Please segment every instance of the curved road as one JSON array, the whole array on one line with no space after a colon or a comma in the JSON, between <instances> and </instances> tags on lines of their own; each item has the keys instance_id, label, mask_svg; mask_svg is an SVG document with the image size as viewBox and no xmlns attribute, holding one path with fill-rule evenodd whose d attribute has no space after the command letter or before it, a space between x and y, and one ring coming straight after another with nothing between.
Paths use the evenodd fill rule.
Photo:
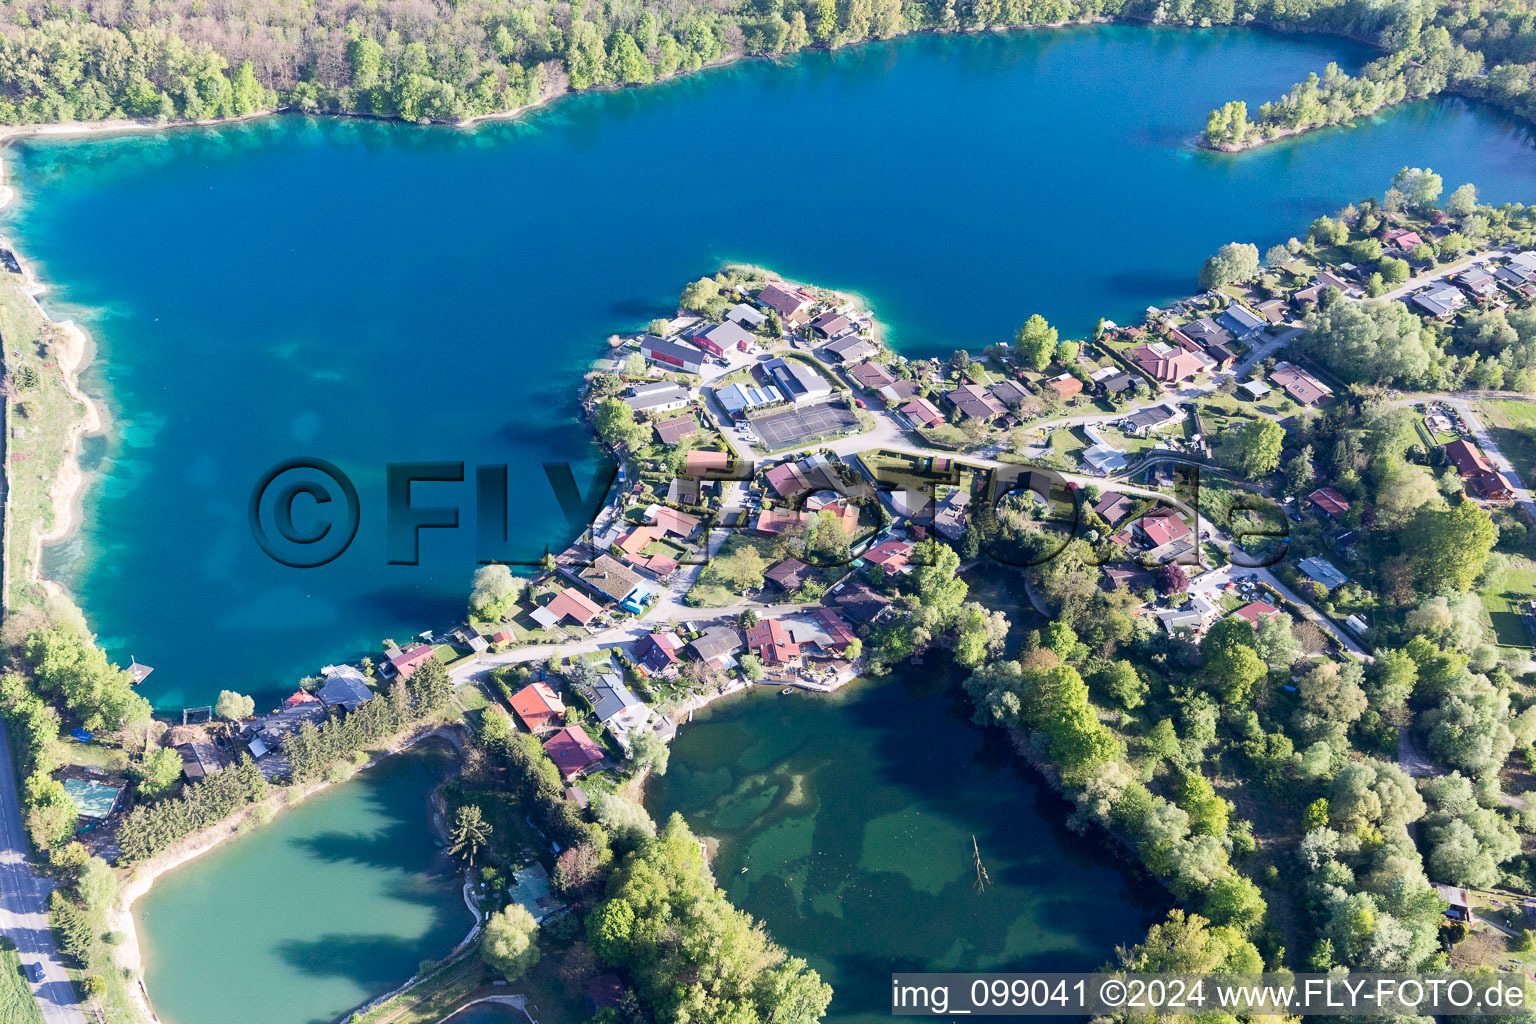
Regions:
<instances>
[{"instance_id":1,"label":"curved road","mask_svg":"<svg viewBox=\"0 0 1536 1024\"><path fill-rule=\"evenodd\" d=\"M0 933L15 943L24 967L41 962L45 980L31 986L47 1024L86 1024L86 1018L78 1006L74 989L65 972L48 923L47 904L52 885L49 879L35 871L26 859L27 843L19 805L19 794L7 727L0 721Z\"/></svg>"}]
</instances>

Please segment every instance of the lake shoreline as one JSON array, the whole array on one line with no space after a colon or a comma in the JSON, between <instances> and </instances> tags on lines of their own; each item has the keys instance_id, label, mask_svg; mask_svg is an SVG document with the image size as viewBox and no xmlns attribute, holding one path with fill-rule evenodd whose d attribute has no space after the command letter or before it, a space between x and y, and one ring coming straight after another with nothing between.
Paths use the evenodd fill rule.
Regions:
<instances>
[{"instance_id":1,"label":"lake shoreline","mask_svg":"<svg viewBox=\"0 0 1536 1024\"><path fill-rule=\"evenodd\" d=\"M287 788L276 790L259 803L252 804L220 822L186 838L156 856L131 867L116 902L105 912L109 930L123 936L112 956L118 967L137 976L132 990L133 1001L144 1020L162 1024L152 1007L144 977L145 959L132 906L150 892L157 879L193 861L232 839L271 823L283 810L296 807L316 794L351 781L389 757L401 754L430 739L440 739L461 762L462 744L453 734L456 726L437 725L411 735L398 744L381 751L339 781L322 780L299 790Z\"/></svg>"}]
</instances>

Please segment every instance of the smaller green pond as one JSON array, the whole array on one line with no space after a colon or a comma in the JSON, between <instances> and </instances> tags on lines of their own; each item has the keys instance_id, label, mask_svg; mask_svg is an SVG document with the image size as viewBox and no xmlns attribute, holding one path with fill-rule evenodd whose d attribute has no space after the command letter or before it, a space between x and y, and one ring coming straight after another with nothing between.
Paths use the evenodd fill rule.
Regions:
<instances>
[{"instance_id":1,"label":"smaller green pond","mask_svg":"<svg viewBox=\"0 0 1536 1024\"><path fill-rule=\"evenodd\" d=\"M273 821L164 876L134 908L146 960L146 983L156 1012L165 1024L324 1024L408 978L422 960L443 956L462 938L472 924L450 864L435 844L429 825L429 795L451 767L451 754L435 743L395 757L278 815Z\"/></svg>"},{"instance_id":2,"label":"smaller green pond","mask_svg":"<svg viewBox=\"0 0 1536 1024\"><path fill-rule=\"evenodd\" d=\"M809 961L836 990L828 1019L843 1024L889 1018L889 977L892 971L1075 971L1095 969L1112 955L1115 945L1141 940L1152 915L1167 907L1165 894L1106 854L1103 834L1080 837L1065 829L1066 804L1036 781L1010 751L1003 733L971 725L967 700L942 667L910 668L903 679L853 684L832 697L759 689L705 709L678 733L668 774L652 783L645 803L658 820L680 810L697 833L719 840L714 873L734 903L764 921L775 940ZM990 878L985 889L977 889L976 848Z\"/></svg>"}]
</instances>

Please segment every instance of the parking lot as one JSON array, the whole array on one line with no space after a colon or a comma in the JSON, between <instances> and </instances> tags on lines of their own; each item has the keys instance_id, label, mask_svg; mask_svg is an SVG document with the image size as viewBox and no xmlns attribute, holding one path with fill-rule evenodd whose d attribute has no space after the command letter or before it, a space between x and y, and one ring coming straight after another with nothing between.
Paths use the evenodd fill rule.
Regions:
<instances>
[{"instance_id":1,"label":"parking lot","mask_svg":"<svg viewBox=\"0 0 1536 1024\"><path fill-rule=\"evenodd\" d=\"M771 451L808 443L815 439L850 430L857 426L857 419L853 410L842 403L827 403L779 411L751 420L751 427L766 448Z\"/></svg>"}]
</instances>

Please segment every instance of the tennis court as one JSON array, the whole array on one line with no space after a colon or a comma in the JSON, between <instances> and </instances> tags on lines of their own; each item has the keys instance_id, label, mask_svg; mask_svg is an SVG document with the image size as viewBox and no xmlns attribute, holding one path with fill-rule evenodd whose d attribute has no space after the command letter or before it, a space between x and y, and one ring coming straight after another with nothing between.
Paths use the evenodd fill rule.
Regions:
<instances>
[{"instance_id":1,"label":"tennis court","mask_svg":"<svg viewBox=\"0 0 1536 1024\"><path fill-rule=\"evenodd\" d=\"M823 403L800 408L792 408L772 413L752 420L750 425L769 451L808 443L816 439L845 432L857 426L858 421L853 410L842 404Z\"/></svg>"}]
</instances>

